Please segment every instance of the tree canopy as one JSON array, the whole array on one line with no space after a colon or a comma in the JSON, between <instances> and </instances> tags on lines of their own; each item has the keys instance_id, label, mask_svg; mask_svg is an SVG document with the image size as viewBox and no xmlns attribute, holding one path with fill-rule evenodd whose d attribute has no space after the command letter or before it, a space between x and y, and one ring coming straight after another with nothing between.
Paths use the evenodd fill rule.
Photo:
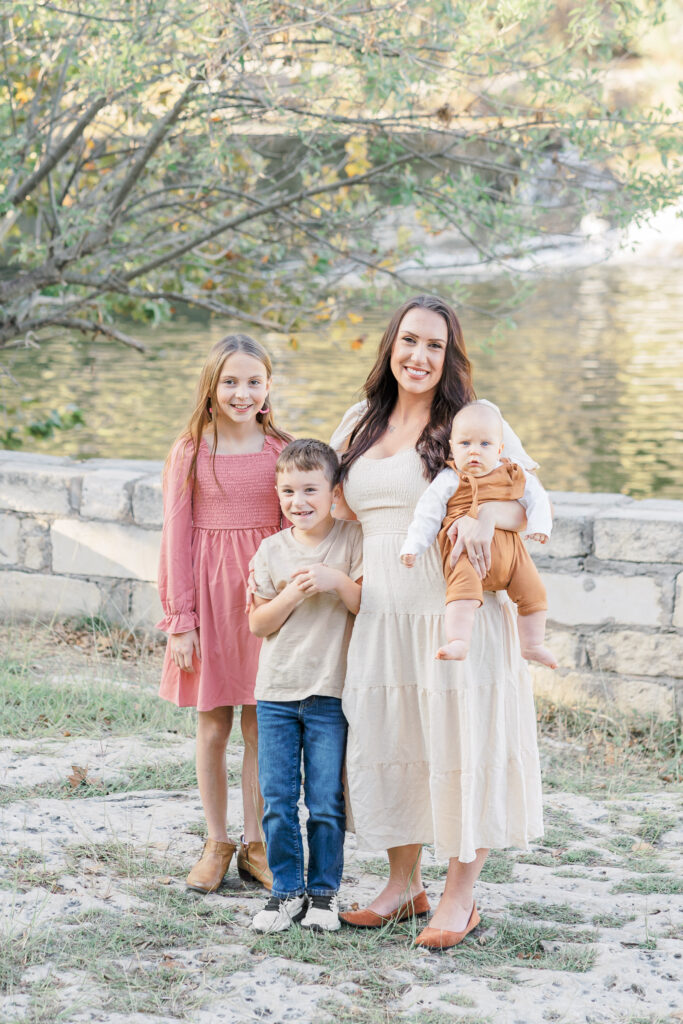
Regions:
<instances>
[{"instance_id":1,"label":"tree canopy","mask_svg":"<svg viewBox=\"0 0 683 1024\"><path fill-rule=\"evenodd\" d=\"M622 224L671 202L681 192L676 147L681 131L671 110L623 106L608 83L611 69L632 59L645 32L665 16L665 0L334 0L189 3L185 0L16 0L2 19L0 43L0 346L58 328L93 331L136 345L119 326L124 315L159 322L182 303L282 331L331 314L336 286L351 274L401 280L401 263L417 252L417 234L428 240L447 230L471 246L475 260L502 264L537 247L543 235L571 232L586 211Z\"/></svg>"}]
</instances>

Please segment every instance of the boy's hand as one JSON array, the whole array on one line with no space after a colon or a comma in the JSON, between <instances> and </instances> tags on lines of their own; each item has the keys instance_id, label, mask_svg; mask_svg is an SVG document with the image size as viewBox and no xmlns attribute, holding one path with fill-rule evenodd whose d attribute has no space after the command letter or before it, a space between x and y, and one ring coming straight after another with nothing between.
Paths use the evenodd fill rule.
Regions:
<instances>
[{"instance_id":1,"label":"boy's hand","mask_svg":"<svg viewBox=\"0 0 683 1024\"><path fill-rule=\"evenodd\" d=\"M297 570L292 575L291 580L307 597L317 593L328 592L336 589L340 580L341 573L335 569L321 563Z\"/></svg>"},{"instance_id":2,"label":"boy's hand","mask_svg":"<svg viewBox=\"0 0 683 1024\"><path fill-rule=\"evenodd\" d=\"M541 533L531 533L529 534L525 534L525 539L536 541L544 545L548 540L548 535Z\"/></svg>"},{"instance_id":3,"label":"boy's hand","mask_svg":"<svg viewBox=\"0 0 683 1024\"><path fill-rule=\"evenodd\" d=\"M400 556L401 563L405 566L411 568L415 565L416 555L411 553L407 553Z\"/></svg>"}]
</instances>

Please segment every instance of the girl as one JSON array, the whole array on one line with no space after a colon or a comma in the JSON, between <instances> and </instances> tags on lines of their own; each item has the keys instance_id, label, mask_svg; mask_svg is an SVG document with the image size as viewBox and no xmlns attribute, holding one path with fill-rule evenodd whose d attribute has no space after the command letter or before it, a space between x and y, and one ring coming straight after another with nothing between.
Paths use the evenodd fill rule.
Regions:
<instances>
[{"instance_id":1,"label":"girl","mask_svg":"<svg viewBox=\"0 0 683 1024\"><path fill-rule=\"evenodd\" d=\"M270 402L271 362L265 349L249 336L238 334L225 337L212 348L199 379L196 404L187 427L172 448L164 468L164 512L158 588L166 616L158 626L169 634L159 694L181 707L196 706L198 711L196 762L198 784L209 833L201 858L188 874L187 887L207 894L219 888L237 846L227 835L227 787L225 757L236 705L242 705L241 726L244 744L242 783L244 834L236 857L240 877L256 879L269 889L272 883L261 833L262 802L257 775L257 731L254 686L261 641L250 633L244 607L248 564L263 538L281 529L281 512L274 484L276 458L291 438L275 426Z\"/></svg>"}]
</instances>

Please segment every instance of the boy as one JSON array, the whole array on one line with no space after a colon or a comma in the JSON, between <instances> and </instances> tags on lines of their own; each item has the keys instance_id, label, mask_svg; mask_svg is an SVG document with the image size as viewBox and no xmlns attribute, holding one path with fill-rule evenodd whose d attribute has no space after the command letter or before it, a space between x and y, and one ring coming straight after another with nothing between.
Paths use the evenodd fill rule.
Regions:
<instances>
[{"instance_id":1,"label":"boy","mask_svg":"<svg viewBox=\"0 0 683 1024\"><path fill-rule=\"evenodd\" d=\"M362 567L362 537L359 523L334 519L330 511L339 495L337 455L329 446L317 440L298 439L283 449L276 464L276 487L284 516L294 525L263 540L253 561L255 594L249 620L251 631L264 638L255 688L257 702L259 777L264 800L263 824L273 882L271 899L252 921L256 932L282 931L301 919L303 927L318 931L339 929L337 894L342 875L345 814L342 778L347 726L340 704L352 621L360 606ZM304 878L304 855L298 815L302 753L305 773L304 797L309 813L307 828L309 855L307 885Z\"/></svg>"},{"instance_id":2,"label":"boy","mask_svg":"<svg viewBox=\"0 0 683 1024\"><path fill-rule=\"evenodd\" d=\"M494 500L519 500L527 512L527 538L546 543L551 531L552 519L549 501L539 481L516 464L500 458L503 447L502 421L496 409L484 402L473 402L463 407L454 418L450 441L455 467L442 470L421 497L400 554L402 564L412 568L417 554L423 553L438 536L447 584L445 625L447 644L438 650L437 659L464 660L468 653L475 611L482 603L482 591L506 590L518 609L518 627L522 656L556 669L556 659L544 645L547 602L545 589L538 573L519 535L510 531L496 529L491 547L491 569L482 581L464 553L451 565L451 543L446 533L455 519L465 514L477 518L479 502Z\"/></svg>"}]
</instances>

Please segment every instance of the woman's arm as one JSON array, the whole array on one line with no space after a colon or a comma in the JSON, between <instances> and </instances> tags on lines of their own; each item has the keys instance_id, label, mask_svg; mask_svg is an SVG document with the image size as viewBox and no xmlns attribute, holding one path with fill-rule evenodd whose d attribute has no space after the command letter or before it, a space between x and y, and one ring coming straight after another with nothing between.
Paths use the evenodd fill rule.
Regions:
<instances>
[{"instance_id":1,"label":"woman's arm","mask_svg":"<svg viewBox=\"0 0 683 1024\"><path fill-rule=\"evenodd\" d=\"M464 550L480 578L484 579L491 566L491 542L495 528L516 532L526 528L526 518L524 510L518 501L492 501L481 504L477 520L467 515L456 520L449 530L449 536L453 543L453 549L451 555L451 566L455 564Z\"/></svg>"}]
</instances>

